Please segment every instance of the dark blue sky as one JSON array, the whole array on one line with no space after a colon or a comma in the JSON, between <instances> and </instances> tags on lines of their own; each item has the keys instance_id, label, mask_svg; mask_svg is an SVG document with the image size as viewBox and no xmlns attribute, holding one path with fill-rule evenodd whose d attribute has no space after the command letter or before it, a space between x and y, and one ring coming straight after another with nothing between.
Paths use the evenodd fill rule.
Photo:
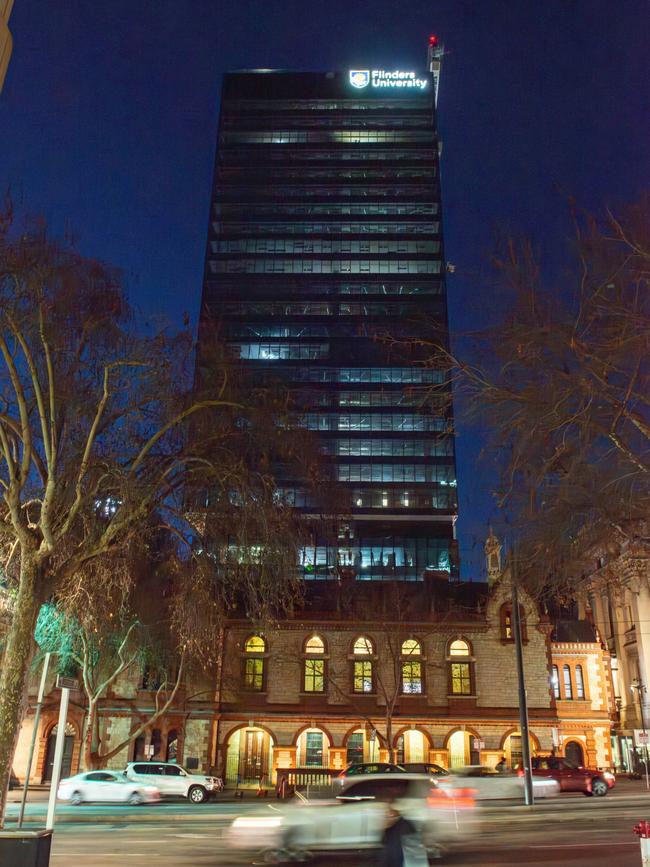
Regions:
<instances>
[{"instance_id":1,"label":"dark blue sky","mask_svg":"<svg viewBox=\"0 0 650 867\"><path fill-rule=\"evenodd\" d=\"M427 34L438 33L449 52L443 67L439 108L444 145L442 170L447 258L458 267L448 283L452 329L465 330L484 321L491 307L486 264L496 226L506 225L532 234L559 264L569 230L565 205L567 194L591 209L637 197L649 178L650 113L648 60L650 10L646 0L476 0L325 2L286 0L113 0L108 4L95 0L16 0L10 23L16 46L0 101L0 190L10 186L17 201L32 212L43 212L55 230L71 229L82 251L123 267L133 300L148 314L171 316L179 323L185 310L195 322L199 304L221 73L226 69L267 67L323 70L370 66L424 68ZM480 577L483 528L495 516L489 492L489 467L477 462L481 438L460 428L459 443L460 538L467 577Z\"/></svg>"}]
</instances>

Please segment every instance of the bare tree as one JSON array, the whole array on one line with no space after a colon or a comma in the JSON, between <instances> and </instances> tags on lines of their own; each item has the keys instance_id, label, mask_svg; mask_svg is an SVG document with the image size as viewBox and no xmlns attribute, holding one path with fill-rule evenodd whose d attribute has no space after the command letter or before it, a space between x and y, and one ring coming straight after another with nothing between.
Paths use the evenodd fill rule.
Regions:
<instances>
[{"instance_id":1,"label":"bare tree","mask_svg":"<svg viewBox=\"0 0 650 867\"><path fill-rule=\"evenodd\" d=\"M573 211L575 234L572 246L573 266L555 283L544 278L543 262L530 240L508 237L494 256L497 278L492 297L494 308L505 312L493 327L460 338L455 355L435 333L419 347L428 356L427 363L449 371L445 383L422 399L444 400L452 383L472 418L491 431L488 453L503 468L496 499L523 536L522 557L529 577L545 583L552 571L555 582L577 575L596 548L614 538L629 540L644 534L642 520L648 514L650 454L650 292L650 195L637 204L597 217Z\"/></svg>"},{"instance_id":2,"label":"bare tree","mask_svg":"<svg viewBox=\"0 0 650 867\"><path fill-rule=\"evenodd\" d=\"M192 385L193 353L188 334L139 334L116 271L48 238L42 226L15 236L9 211L0 222L0 553L12 604L0 681L0 814L3 808L10 768L24 708L28 670L34 647L34 629L41 604L52 598L68 612L83 610L91 585L109 599L129 585L132 576L121 554L152 519L177 539L188 567L174 584L180 611L173 631L179 655L196 651L201 643L192 627L217 620L238 581L249 608L262 601L267 608L284 605L297 581L289 563L295 563L296 538L288 538L298 520L273 499L270 475L242 458L251 437L249 426L236 423L247 402L227 396L227 369L215 370L200 389ZM207 442L188 435L188 423L206 410L219 421ZM199 527L187 499L199 502L197 491L216 491L215 504L201 506L215 517ZM202 577L192 606L189 589L193 574ZM274 556L249 556L255 544ZM240 563L238 569L228 569L226 551Z\"/></svg>"}]
</instances>

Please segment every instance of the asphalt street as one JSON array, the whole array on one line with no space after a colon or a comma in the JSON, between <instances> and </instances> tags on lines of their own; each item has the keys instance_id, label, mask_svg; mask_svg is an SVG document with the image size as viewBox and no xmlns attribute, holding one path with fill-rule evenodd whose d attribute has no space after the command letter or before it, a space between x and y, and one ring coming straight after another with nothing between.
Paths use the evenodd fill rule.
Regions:
<instances>
[{"instance_id":1,"label":"asphalt street","mask_svg":"<svg viewBox=\"0 0 650 867\"><path fill-rule=\"evenodd\" d=\"M254 853L244 859L226 850L223 834L233 817L244 812L272 810L276 802L243 801L195 806L182 803L170 803L141 808L86 806L76 808L60 806L51 859L52 867L191 867L262 864L261 858ZM641 860L638 839L631 829L641 818L650 818L650 795L637 788L633 793L621 791L599 800L567 795L533 807L491 805L484 809L480 834L464 843L462 849L445 859L441 865L571 865L575 867L639 867ZM316 860L313 867L359 867L377 862L358 853L344 858L338 854ZM40 821L45 805L42 799L28 806L29 823ZM11 827L18 807L15 803L9 805L7 827Z\"/></svg>"}]
</instances>

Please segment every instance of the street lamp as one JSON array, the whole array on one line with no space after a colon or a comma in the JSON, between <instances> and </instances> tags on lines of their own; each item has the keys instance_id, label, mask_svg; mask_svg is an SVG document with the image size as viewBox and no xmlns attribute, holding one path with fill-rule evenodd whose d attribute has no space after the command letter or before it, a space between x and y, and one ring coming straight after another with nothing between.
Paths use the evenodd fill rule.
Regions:
<instances>
[{"instance_id":1,"label":"street lamp","mask_svg":"<svg viewBox=\"0 0 650 867\"><path fill-rule=\"evenodd\" d=\"M640 709L642 730L643 734L643 744L645 757L644 762L646 782L646 788L650 790L650 781L648 769L648 734L645 723L644 702L644 695L646 688L640 679L635 679L631 684L631 690L638 690L638 696Z\"/></svg>"}]
</instances>

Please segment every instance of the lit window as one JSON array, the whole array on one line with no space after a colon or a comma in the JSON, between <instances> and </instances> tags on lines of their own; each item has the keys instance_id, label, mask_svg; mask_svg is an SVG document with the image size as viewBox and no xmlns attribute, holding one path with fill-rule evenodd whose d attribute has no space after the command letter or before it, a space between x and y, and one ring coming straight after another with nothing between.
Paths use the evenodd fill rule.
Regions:
<instances>
[{"instance_id":1,"label":"lit window","mask_svg":"<svg viewBox=\"0 0 650 867\"><path fill-rule=\"evenodd\" d=\"M469 646L467 642L461 639L456 640L452 641L449 647L449 656L470 656L470 651Z\"/></svg>"},{"instance_id":2,"label":"lit window","mask_svg":"<svg viewBox=\"0 0 650 867\"><path fill-rule=\"evenodd\" d=\"M583 670L581 665L577 665L575 669L576 691L576 699L584 699L585 697L584 681L583 676Z\"/></svg>"},{"instance_id":3,"label":"lit window","mask_svg":"<svg viewBox=\"0 0 650 867\"><path fill-rule=\"evenodd\" d=\"M363 661L354 661L353 666L353 691L356 693L373 693L373 665L371 661Z\"/></svg>"},{"instance_id":4,"label":"lit window","mask_svg":"<svg viewBox=\"0 0 650 867\"><path fill-rule=\"evenodd\" d=\"M450 663L450 679L451 693L454 695L471 695L471 670L470 663Z\"/></svg>"},{"instance_id":5,"label":"lit window","mask_svg":"<svg viewBox=\"0 0 650 867\"><path fill-rule=\"evenodd\" d=\"M402 693L407 694L422 694L422 667L420 661L412 662L408 662L402 662L401 670L402 684Z\"/></svg>"},{"instance_id":6,"label":"lit window","mask_svg":"<svg viewBox=\"0 0 650 867\"><path fill-rule=\"evenodd\" d=\"M356 639L353 646L353 653L356 655L372 655L373 651L373 645L370 639L363 636Z\"/></svg>"},{"instance_id":7,"label":"lit window","mask_svg":"<svg viewBox=\"0 0 650 867\"><path fill-rule=\"evenodd\" d=\"M323 640L318 636L312 636L306 643L305 648L305 652L309 654L323 654L325 649Z\"/></svg>"},{"instance_id":8,"label":"lit window","mask_svg":"<svg viewBox=\"0 0 650 867\"><path fill-rule=\"evenodd\" d=\"M565 699L570 700L573 698L572 689L572 684L570 668L567 664L563 668L564 690L565 695Z\"/></svg>"},{"instance_id":9,"label":"lit window","mask_svg":"<svg viewBox=\"0 0 650 867\"><path fill-rule=\"evenodd\" d=\"M304 672L304 692L319 693L324 692L325 676L325 659L307 658L304 663L305 667Z\"/></svg>"},{"instance_id":10,"label":"lit window","mask_svg":"<svg viewBox=\"0 0 650 867\"><path fill-rule=\"evenodd\" d=\"M560 699L560 690L559 673L557 665L552 665L552 675L551 680L553 691L554 696L556 699Z\"/></svg>"},{"instance_id":11,"label":"lit window","mask_svg":"<svg viewBox=\"0 0 650 867\"><path fill-rule=\"evenodd\" d=\"M252 636L245 642L244 649L245 654L243 680L244 688L253 691L263 691L264 687L264 673L265 661L263 656L254 654L264 654L266 650L266 641L260 636Z\"/></svg>"},{"instance_id":12,"label":"lit window","mask_svg":"<svg viewBox=\"0 0 650 867\"><path fill-rule=\"evenodd\" d=\"M419 641L415 639L406 639L402 644L401 652L403 656L408 656L421 655L421 646Z\"/></svg>"}]
</instances>

